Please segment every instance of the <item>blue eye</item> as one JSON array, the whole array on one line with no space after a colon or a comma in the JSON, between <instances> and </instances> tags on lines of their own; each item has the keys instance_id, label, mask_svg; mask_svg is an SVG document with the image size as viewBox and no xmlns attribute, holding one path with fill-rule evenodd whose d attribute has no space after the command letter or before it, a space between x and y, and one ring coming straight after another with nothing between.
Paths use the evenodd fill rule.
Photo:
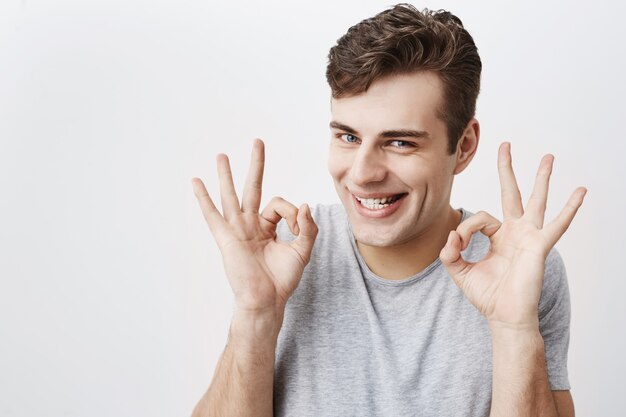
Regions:
<instances>
[{"instance_id":1,"label":"blue eye","mask_svg":"<svg viewBox=\"0 0 626 417\"><path fill-rule=\"evenodd\" d=\"M404 148L411 147L414 145L410 142L401 140L396 140L389 142L394 146L400 148Z\"/></svg>"},{"instance_id":2,"label":"blue eye","mask_svg":"<svg viewBox=\"0 0 626 417\"><path fill-rule=\"evenodd\" d=\"M354 143L358 140L356 137L356 136L349 134L344 134L340 135L340 138L346 142L350 143Z\"/></svg>"}]
</instances>

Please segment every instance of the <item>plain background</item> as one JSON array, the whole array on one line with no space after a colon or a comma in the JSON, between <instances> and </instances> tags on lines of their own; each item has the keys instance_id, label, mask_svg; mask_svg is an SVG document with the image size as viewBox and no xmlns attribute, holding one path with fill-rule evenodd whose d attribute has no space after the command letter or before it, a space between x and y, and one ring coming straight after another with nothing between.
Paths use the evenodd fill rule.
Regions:
<instances>
[{"instance_id":1,"label":"plain background","mask_svg":"<svg viewBox=\"0 0 626 417\"><path fill-rule=\"evenodd\" d=\"M1 0L0 13L0 416L187 416L208 385L225 341L233 304L219 254L194 197L189 179L199 175L216 197L215 154L230 154L237 184L243 183L253 137L264 138L267 150L264 203L277 194L297 204L338 202L326 167L330 94L324 78L328 50L349 26L392 5L377 1L321 1L217 2L194 0L54 0ZM556 156L547 216L552 218L579 184L590 188L587 198L571 228L557 245L568 269L574 315L568 366L578 416L623 416L626 291L623 269L625 220L624 154L625 81L623 2L597 1L585 8L563 0L552 2L426 1L416 6L449 9L461 18L478 45L484 68L477 113L483 130L479 150L473 164L456 179L452 205L501 216L495 154L500 141L511 140L515 167L524 197L528 196L541 155L551 152Z\"/></svg>"}]
</instances>

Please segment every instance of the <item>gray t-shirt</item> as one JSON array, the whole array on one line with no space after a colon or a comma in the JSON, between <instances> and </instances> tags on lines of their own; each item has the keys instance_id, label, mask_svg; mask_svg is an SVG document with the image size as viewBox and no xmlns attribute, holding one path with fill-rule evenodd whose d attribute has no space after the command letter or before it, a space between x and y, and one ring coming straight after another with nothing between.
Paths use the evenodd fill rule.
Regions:
<instances>
[{"instance_id":1,"label":"gray t-shirt","mask_svg":"<svg viewBox=\"0 0 626 417\"><path fill-rule=\"evenodd\" d=\"M492 367L491 339L486 320L464 296L438 259L418 274L403 280L386 280L374 274L366 265L357 249L343 205L318 205L312 212L319 229L311 260L296 290L288 302L276 352L274 395L274 415L282 417L373 416L389 417L416 416L488 416L491 401ZM553 248L546 262L544 285L539 307L540 329L544 339L550 384L553 390L570 389L567 371L567 354L569 339L570 304L565 270L560 255ZM481 233L475 233L463 255L466 260L475 262L485 256L490 241ZM279 239L290 240L294 238L282 221L278 230ZM472 214L460 208L464 220Z\"/></svg>"}]
</instances>

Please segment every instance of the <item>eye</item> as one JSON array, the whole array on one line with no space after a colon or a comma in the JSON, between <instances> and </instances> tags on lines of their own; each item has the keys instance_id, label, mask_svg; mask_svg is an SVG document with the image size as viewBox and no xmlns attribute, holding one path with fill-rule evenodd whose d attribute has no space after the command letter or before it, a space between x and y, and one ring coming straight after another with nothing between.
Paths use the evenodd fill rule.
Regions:
<instances>
[{"instance_id":1,"label":"eye","mask_svg":"<svg viewBox=\"0 0 626 417\"><path fill-rule=\"evenodd\" d=\"M338 137L342 140L348 143L356 143L358 140L359 139L355 136L351 134L342 134Z\"/></svg>"},{"instance_id":2,"label":"eye","mask_svg":"<svg viewBox=\"0 0 626 417\"><path fill-rule=\"evenodd\" d=\"M389 142L391 145L397 148L411 148L415 147L415 144L412 142L408 142L405 140L391 140L393 141Z\"/></svg>"}]
</instances>

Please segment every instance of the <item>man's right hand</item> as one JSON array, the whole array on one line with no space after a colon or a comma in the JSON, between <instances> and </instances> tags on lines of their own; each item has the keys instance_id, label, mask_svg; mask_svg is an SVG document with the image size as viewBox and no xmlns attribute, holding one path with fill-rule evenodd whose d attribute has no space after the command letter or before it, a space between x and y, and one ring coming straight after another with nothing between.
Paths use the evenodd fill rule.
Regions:
<instances>
[{"instance_id":1,"label":"man's right hand","mask_svg":"<svg viewBox=\"0 0 626 417\"><path fill-rule=\"evenodd\" d=\"M254 143L250 165L241 204L235 190L228 158L224 153L217 156L217 165L223 214L216 208L203 183L199 178L192 178L193 190L198 200L204 216L221 252L226 274L234 294L237 310L246 314L261 315L276 313L281 316L288 298L293 294L300 280L304 268L309 261L318 229L311 215L310 208L305 203L299 208L280 198L274 198L263 211L259 213L264 165L264 143L258 138ZM276 239L276 228L279 221L284 218L291 231L297 238L290 243L282 242Z\"/></svg>"}]
</instances>

